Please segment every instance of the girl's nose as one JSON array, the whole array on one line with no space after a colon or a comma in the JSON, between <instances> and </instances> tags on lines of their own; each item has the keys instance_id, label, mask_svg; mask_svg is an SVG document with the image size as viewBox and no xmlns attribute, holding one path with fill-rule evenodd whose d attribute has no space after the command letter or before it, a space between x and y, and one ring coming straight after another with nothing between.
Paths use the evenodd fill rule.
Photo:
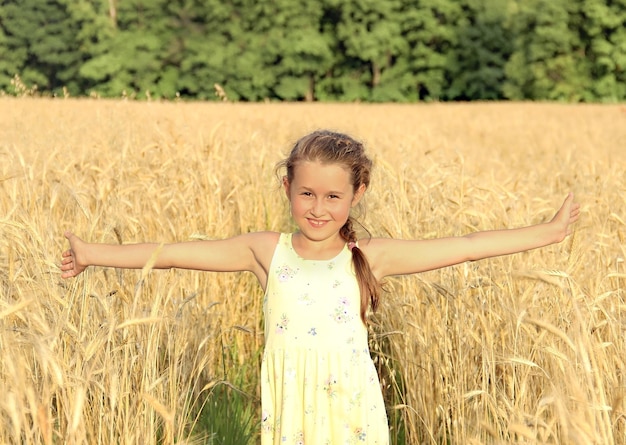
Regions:
<instances>
[{"instance_id":1,"label":"girl's nose","mask_svg":"<svg viewBox=\"0 0 626 445\"><path fill-rule=\"evenodd\" d=\"M311 207L311 212L313 216L319 216L323 215L324 211L323 202L321 199L316 199L313 204L312 209Z\"/></svg>"}]
</instances>

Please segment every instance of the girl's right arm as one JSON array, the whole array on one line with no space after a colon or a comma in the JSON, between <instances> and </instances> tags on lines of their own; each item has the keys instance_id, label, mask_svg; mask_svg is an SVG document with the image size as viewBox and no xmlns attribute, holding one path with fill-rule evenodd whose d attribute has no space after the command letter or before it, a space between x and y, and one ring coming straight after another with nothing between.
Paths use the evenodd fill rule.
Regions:
<instances>
[{"instance_id":1,"label":"girl's right arm","mask_svg":"<svg viewBox=\"0 0 626 445\"><path fill-rule=\"evenodd\" d=\"M125 245L111 244L87 243L72 233L66 231L65 236L70 244L70 248L62 254L61 270L63 278L75 277L81 273L89 266L98 266L135 269L143 268L156 253L153 269L175 268L222 272L249 271L254 272L261 284L265 283L271 259L278 237L278 233L268 232L256 232L222 240L200 241L192 241L160 245L156 243L127 244Z\"/></svg>"}]
</instances>

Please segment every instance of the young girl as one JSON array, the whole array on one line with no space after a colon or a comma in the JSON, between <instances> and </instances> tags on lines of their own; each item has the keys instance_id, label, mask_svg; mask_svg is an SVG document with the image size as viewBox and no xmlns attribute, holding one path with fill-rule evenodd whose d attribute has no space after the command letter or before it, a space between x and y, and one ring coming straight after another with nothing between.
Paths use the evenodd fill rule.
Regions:
<instances>
[{"instance_id":1,"label":"young girl","mask_svg":"<svg viewBox=\"0 0 626 445\"><path fill-rule=\"evenodd\" d=\"M294 233L256 232L222 240L181 242L163 246L153 267L158 269L179 268L212 271L249 271L255 274L264 291L265 347L262 363L262 444L389 444L389 435L385 408L377 375L368 350L366 315L368 308L377 309L380 295L380 280L387 276L417 273L474 260L519 252L561 242L570 232L579 215L579 207L570 193L551 222L515 229L478 232L459 237L423 240L399 240L378 238L357 240L350 212L361 200L370 182L372 163L365 153L362 144L345 135L326 131L317 131L302 138L294 146L288 158L278 165L286 171L283 184L298 231ZM150 243L127 245L90 244L67 231L70 249L63 253L61 269L63 278L76 277L89 265L142 269L159 245Z\"/></svg>"}]
</instances>

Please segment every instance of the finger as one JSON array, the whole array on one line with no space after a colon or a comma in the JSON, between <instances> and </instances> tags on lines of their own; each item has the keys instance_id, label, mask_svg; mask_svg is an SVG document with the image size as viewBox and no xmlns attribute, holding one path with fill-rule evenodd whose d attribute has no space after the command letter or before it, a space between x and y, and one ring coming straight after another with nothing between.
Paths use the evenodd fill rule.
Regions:
<instances>
[{"instance_id":1,"label":"finger","mask_svg":"<svg viewBox=\"0 0 626 445\"><path fill-rule=\"evenodd\" d=\"M572 192L569 192L566 197L563 203L563 205L565 205L573 200L574 196Z\"/></svg>"}]
</instances>

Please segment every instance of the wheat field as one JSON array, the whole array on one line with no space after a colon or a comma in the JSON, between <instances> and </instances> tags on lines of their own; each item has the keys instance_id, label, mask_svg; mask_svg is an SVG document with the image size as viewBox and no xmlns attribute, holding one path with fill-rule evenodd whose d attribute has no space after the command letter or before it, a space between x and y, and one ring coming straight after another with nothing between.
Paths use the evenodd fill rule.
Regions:
<instances>
[{"instance_id":1,"label":"wheat field","mask_svg":"<svg viewBox=\"0 0 626 445\"><path fill-rule=\"evenodd\" d=\"M428 238L537 223L550 219L570 190L583 207L575 233L562 243L538 250L388 280L380 309L372 318L371 347L383 384L394 444L626 444L626 110L623 106L500 103L393 105L337 104L256 104L112 101L5 97L0 99L0 425L0 444L89 444L258 443L257 423L260 419L258 379L263 341L262 294L252 275L177 271L89 269L77 279L61 280L58 268L61 252L68 247L62 233L67 229L90 241L121 243L221 238L256 230L292 231L293 227L274 167L298 137L318 127L344 131L364 141L376 165L361 220L373 236ZM243 418L228 434L214 425Z\"/></svg>"}]
</instances>

